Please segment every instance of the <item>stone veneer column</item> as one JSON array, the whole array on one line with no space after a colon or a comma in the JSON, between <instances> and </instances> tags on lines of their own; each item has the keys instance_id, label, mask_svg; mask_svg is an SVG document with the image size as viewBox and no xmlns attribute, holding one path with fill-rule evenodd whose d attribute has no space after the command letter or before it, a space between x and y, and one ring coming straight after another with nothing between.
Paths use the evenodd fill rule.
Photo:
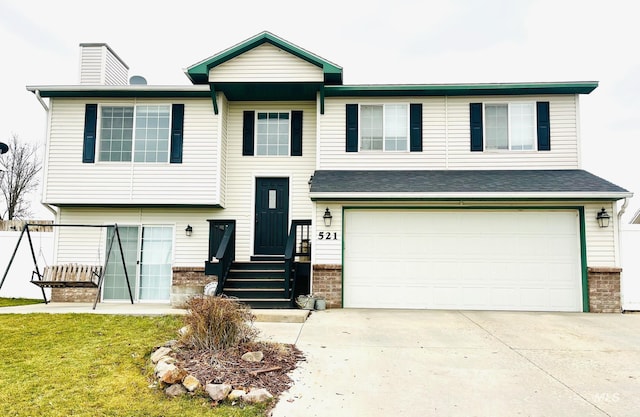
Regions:
<instances>
[{"instance_id":1,"label":"stone veneer column","mask_svg":"<svg viewBox=\"0 0 640 417\"><path fill-rule=\"evenodd\" d=\"M313 275L312 286L313 294L317 296L321 296L325 298L327 308L342 308L342 265L338 264L315 264L313 267Z\"/></svg>"},{"instance_id":2,"label":"stone veneer column","mask_svg":"<svg viewBox=\"0 0 640 417\"><path fill-rule=\"evenodd\" d=\"M616 313L621 312L620 279L622 268L611 267L588 267L589 306L590 312L599 313Z\"/></svg>"}]
</instances>

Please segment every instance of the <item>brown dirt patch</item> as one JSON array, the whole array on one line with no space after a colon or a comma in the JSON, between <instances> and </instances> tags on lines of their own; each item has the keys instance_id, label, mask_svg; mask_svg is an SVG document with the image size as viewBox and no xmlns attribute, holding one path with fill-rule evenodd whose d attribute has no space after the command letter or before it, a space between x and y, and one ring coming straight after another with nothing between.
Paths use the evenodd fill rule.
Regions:
<instances>
[{"instance_id":1,"label":"brown dirt patch","mask_svg":"<svg viewBox=\"0 0 640 417\"><path fill-rule=\"evenodd\" d=\"M224 383L230 384L236 389L265 388L276 398L293 384L288 373L295 369L298 362L304 360L304 356L300 350L293 345L268 342L249 342L234 348L216 351L208 350L197 350L182 348L176 350L175 355L179 366L198 379L202 386L211 383L217 384ZM250 351L262 351L265 357L259 362L248 362L241 359L242 355Z\"/></svg>"}]
</instances>

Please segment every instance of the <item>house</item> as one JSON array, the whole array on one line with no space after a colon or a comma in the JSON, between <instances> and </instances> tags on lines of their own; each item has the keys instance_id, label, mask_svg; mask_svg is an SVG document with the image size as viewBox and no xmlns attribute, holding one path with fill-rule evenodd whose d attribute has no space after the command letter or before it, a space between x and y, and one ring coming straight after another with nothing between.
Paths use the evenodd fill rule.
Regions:
<instances>
[{"instance_id":1,"label":"house","mask_svg":"<svg viewBox=\"0 0 640 417\"><path fill-rule=\"evenodd\" d=\"M341 67L271 33L264 32L188 67L184 72L193 85L152 87L138 77L129 85L127 66L107 44L81 44L80 84L68 86L27 86L47 108L48 132L42 201L57 211L56 224L118 224L136 301L168 301L182 292L218 280L217 289L253 301L261 297L289 300L296 294L311 292L326 299L327 307L587 311L620 311L619 206L633 195L628 191L580 168L579 96L593 92L598 82L565 82L423 85L344 85ZM105 236L63 226L56 231L56 263L104 260ZM100 296L103 301L128 299L122 268L110 267ZM94 295L71 289L55 293L58 300L79 300ZM254 277L254 287L242 287Z\"/></svg>"}]
</instances>

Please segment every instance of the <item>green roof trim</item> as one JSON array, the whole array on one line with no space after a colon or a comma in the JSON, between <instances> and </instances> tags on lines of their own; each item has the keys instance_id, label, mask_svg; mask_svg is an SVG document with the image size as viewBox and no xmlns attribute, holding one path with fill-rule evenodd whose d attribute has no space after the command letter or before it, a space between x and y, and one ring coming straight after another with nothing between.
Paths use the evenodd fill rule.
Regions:
<instances>
[{"instance_id":1,"label":"green roof trim","mask_svg":"<svg viewBox=\"0 0 640 417\"><path fill-rule=\"evenodd\" d=\"M332 97L416 96L467 96L490 95L528 95L551 94L590 94L598 85L598 81L587 81L585 82L551 82L529 83L494 83L472 84L442 84L420 85L355 85L325 86L325 97Z\"/></svg>"},{"instance_id":2,"label":"green roof trim","mask_svg":"<svg viewBox=\"0 0 640 417\"><path fill-rule=\"evenodd\" d=\"M324 82L327 84L337 85L342 84L342 68L320 57L270 33L265 31L234 46L187 68L185 73L194 84L208 84L209 70L265 43L269 43L276 47L281 49L323 69L324 75Z\"/></svg>"}]
</instances>

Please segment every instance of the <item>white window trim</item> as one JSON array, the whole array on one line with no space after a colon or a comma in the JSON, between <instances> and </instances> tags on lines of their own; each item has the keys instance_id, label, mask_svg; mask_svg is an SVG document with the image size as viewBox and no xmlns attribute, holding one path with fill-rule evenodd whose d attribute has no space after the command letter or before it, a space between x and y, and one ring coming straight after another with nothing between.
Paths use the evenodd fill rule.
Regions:
<instances>
[{"instance_id":1,"label":"white window trim","mask_svg":"<svg viewBox=\"0 0 640 417\"><path fill-rule=\"evenodd\" d=\"M410 153L410 107L408 102L400 102L396 103L392 102L382 103L358 103L358 152L371 153ZM406 150L387 150L386 147L385 124L386 116L386 105L401 105L405 106L407 118L406 129L407 139ZM362 106L383 106L382 125L383 139L382 137L383 146L383 150L374 150L362 149L361 144L362 146Z\"/></svg>"},{"instance_id":2,"label":"white window trim","mask_svg":"<svg viewBox=\"0 0 640 417\"><path fill-rule=\"evenodd\" d=\"M254 109L254 139L254 157L265 158L278 158L291 157L291 124L292 110L277 110L273 109L269 110L262 110ZM289 116L288 122L287 137L287 153L284 155L268 155L258 154L258 127L258 115L261 113L287 113Z\"/></svg>"},{"instance_id":3,"label":"white window trim","mask_svg":"<svg viewBox=\"0 0 640 417\"><path fill-rule=\"evenodd\" d=\"M483 102L483 110L482 115L483 119L482 123L483 131L483 148L484 152L497 153L515 153L513 152L529 153L538 151L537 130L537 120L536 101L515 101L513 102ZM533 106L533 123L532 127L533 139L533 148L525 150L517 149L516 150L512 149L512 144L511 139L512 135L511 130L512 125L510 117L511 117L511 104L528 104ZM490 149L487 147L486 116L486 105L507 105L508 129L508 149Z\"/></svg>"},{"instance_id":4,"label":"white window trim","mask_svg":"<svg viewBox=\"0 0 640 417\"><path fill-rule=\"evenodd\" d=\"M163 165L169 165L171 158L171 136L173 103L154 103L136 102L134 103L99 103L96 121L96 144L94 154L94 162L100 164L148 164L160 166ZM135 135L137 114L136 109L139 106L169 106L169 124L168 157L166 162L134 162L135 156ZM133 131L131 155L131 160L127 161L106 161L100 159L101 132L102 120L102 107L133 107L134 111L133 120Z\"/></svg>"}]
</instances>

